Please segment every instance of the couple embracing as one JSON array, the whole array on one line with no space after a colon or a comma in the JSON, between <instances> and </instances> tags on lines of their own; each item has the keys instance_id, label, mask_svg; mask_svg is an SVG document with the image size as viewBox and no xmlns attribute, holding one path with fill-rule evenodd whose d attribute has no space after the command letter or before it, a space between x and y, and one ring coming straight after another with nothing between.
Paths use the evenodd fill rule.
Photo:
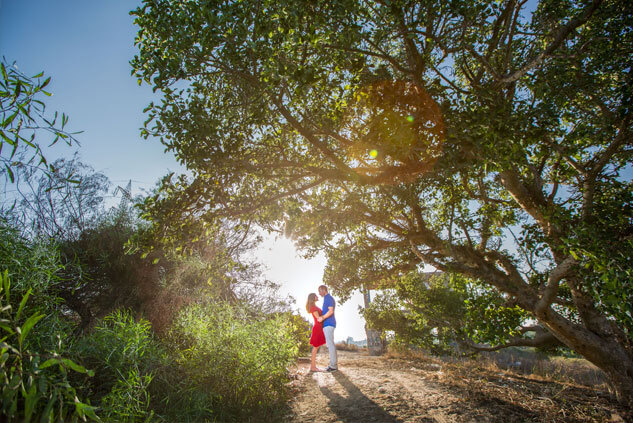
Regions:
<instances>
[{"instance_id":1,"label":"couple embracing","mask_svg":"<svg viewBox=\"0 0 633 423\"><path fill-rule=\"evenodd\" d=\"M323 306L321 311L316 305L317 295L313 293L309 294L306 306L306 310L314 317L314 324L310 341L310 345L312 345L311 363L310 372L321 372L322 370L316 367L316 355L320 346L326 344L329 352L329 364L325 371L330 372L338 370L337 363L337 353L334 341L334 330L336 326L336 320L334 315L335 301L329 293L325 285L321 285L318 289L319 294L323 299Z\"/></svg>"}]
</instances>

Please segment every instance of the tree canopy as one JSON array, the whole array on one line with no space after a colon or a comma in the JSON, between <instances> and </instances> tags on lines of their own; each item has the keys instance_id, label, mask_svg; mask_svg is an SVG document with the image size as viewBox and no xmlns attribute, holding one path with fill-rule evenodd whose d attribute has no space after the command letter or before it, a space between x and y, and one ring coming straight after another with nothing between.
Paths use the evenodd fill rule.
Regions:
<instances>
[{"instance_id":1,"label":"tree canopy","mask_svg":"<svg viewBox=\"0 0 633 423\"><path fill-rule=\"evenodd\" d=\"M157 221L164 236L190 228L212 227L225 219L237 221L245 231L250 222L291 235L308 255L324 250L329 258L324 280L343 297L359 286L386 286L426 264L476 280L498 291L509 303L529 313L546 330L608 373L623 401L633 401L633 290L631 284L633 243L631 167L631 107L633 95L633 5L627 0L540 1L537 5L523 0L431 1L227 1L219 2L148 0L134 12L139 53L132 61L134 75L163 93L162 103L148 105L144 136L156 135L190 171L190 176L165 179L164 189L146 202L146 212Z\"/></svg>"}]
</instances>

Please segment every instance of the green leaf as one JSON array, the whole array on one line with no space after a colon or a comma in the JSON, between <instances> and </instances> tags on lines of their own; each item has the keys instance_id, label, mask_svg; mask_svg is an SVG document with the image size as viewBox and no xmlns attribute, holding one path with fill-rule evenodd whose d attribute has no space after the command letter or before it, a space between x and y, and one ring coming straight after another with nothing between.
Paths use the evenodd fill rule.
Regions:
<instances>
[{"instance_id":1,"label":"green leaf","mask_svg":"<svg viewBox=\"0 0 633 423\"><path fill-rule=\"evenodd\" d=\"M44 369L54 365L60 363L60 359L58 358L52 358L47 360L39 366L40 369Z\"/></svg>"},{"instance_id":2,"label":"green leaf","mask_svg":"<svg viewBox=\"0 0 633 423\"><path fill-rule=\"evenodd\" d=\"M28 318L25 322L20 329L21 331L19 335L18 340L20 347L22 346L24 340L35 324L45 316L42 314L38 314L36 313Z\"/></svg>"},{"instance_id":3,"label":"green leaf","mask_svg":"<svg viewBox=\"0 0 633 423\"><path fill-rule=\"evenodd\" d=\"M15 333L11 327L3 323L0 323L0 328L9 333L9 335L13 335Z\"/></svg>"},{"instance_id":4,"label":"green leaf","mask_svg":"<svg viewBox=\"0 0 633 423\"><path fill-rule=\"evenodd\" d=\"M50 83L51 77L48 77L39 88L40 90L44 88Z\"/></svg>"},{"instance_id":5,"label":"green leaf","mask_svg":"<svg viewBox=\"0 0 633 423\"><path fill-rule=\"evenodd\" d=\"M0 278L2 279L2 286L5 292L5 296L7 303L10 303L10 280L8 276L8 272L6 269L1 276L0 274Z\"/></svg>"},{"instance_id":6,"label":"green leaf","mask_svg":"<svg viewBox=\"0 0 633 423\"><path fill-rule=\"evenodd\" d=\"M2 126L4 128L8 127L13 121L18 114L18 111L16 111L6 119L3 121Z\"/></svg>"},{"instance_id":7,"label":"green leaf","mask_svg":"<svg viewBox=\"0 0 633 423\"><path fill-rule=\"evenodd\" d=\"M76 401L75 404L77 413L80 417L84 418L84 416L88 416L91 419L95 421L101 421L99 417L96 415L95 410L96 408L92 406Z\"/></svg>"},{"instance_id":8,"label":"green leaf","mask_svg":"<svg viewBox=\"0 0 633 423\"><path fill-rule=\"evenodd\" d=\"M42 414L40 419L40 423L50 423L53 419L53 407L55 404L58 396L52 395L49 400Z\"/></svg>"},{"instance_id":9,"label":"green leaf","mask_svg":"<svg viewBox=\"0 0 633 423\"><path fill-rule=\"evenodd\" d=\"M32 291L32 288L29 288L29 289L23 297L20 304L16 314L15 316L15 320L19 320L21 313Z\"/></svg>"},{"instance_id":10,"label":"green leaf","mask_svg":"<svg viewBox=\"0 0 633 423\"><path fill-rule=\"evenodd\" d=\"M86 368L76 363L70 359L63 358L65 359L61 359L61 362L71 369L80 373L87 373L87 372Z\"/></svg>"},{"instance_id":11,"label":"green leaf","mask_svg":"<svg viewBox=\"0 0 633 423\"><path fill-rule=\"evenodd\" d=\"M32 384L29 389L25 399L24 423L30 422L34 409L39 399L39 396L35 384Z\"/></svg>"},{"instance_id":12,"label":"green leaf","mask_svg":"<svg viewBox=\"0 0 633 423\"><path fill-rule=\"evenodd\" d=\"M7 136L4 131L0 130L0 135L9 145L13 146L15 145L15 141L8 137Z\"/></svg>"},{"instance_id":13,"label":"green leaf","mask_svg":"<svg viewBox=\"0 0 633 423\"><path fill-rule=\"evenodd\" d=\"M0 342L0 349L7 350L8 350L16 354L19 354L19 351L13 347L14 346L8 344L5 342Z\"/></svg>"}]
</instances>

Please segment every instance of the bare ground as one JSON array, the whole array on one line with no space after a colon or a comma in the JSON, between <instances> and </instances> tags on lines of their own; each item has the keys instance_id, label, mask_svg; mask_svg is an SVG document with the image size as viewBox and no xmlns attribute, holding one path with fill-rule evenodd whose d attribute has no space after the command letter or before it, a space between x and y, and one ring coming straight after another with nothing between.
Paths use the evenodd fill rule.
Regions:
<instances>
[{"instance_id":1,"label":"bare ground","mask_svg":"<svg viewBox=\"0 0 633 423\"><path fill-rule=\"evenodd\" d=\"M283 421L296 422L386 422L462 423L477 422L633 422L633 414L619 406L610 393L579 385L553 381L464 363L447 363L429 358L411 360L402 358L372 357L364 353L339 351L339 371L331 373L309 373L309 361L301 359L294 370L295 380L293 384L295 395L289 405L289 413ZM318 354L318 366L324 368L327 364L327 354Z\"/></svg>"}]
</instances>

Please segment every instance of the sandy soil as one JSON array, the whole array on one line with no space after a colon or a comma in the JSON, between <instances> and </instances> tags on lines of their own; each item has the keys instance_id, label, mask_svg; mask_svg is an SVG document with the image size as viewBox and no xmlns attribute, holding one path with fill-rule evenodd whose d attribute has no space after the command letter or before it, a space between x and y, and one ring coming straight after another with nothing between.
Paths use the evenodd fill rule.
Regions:
<instances>
[{"instance_id":1,"label":"sandy soil","mask_svg":"<svg viewBox=\"0 0 633 423\"><path fill-rule=\"evenodd\" d=\"M339 371L331 373L309 373L309 361L301 359L295 370L294 395L286 421L293 422L435 422L439 423L502 422L628 422L633 416L620 407L608 393L596 391L590 388L534 378L493 369L484 369L430 359L411 359L371 357L364 353L339 351ZM318 354L318 366L324 368L327 364L327 354Z\"/></svg>"}]
</instances>

